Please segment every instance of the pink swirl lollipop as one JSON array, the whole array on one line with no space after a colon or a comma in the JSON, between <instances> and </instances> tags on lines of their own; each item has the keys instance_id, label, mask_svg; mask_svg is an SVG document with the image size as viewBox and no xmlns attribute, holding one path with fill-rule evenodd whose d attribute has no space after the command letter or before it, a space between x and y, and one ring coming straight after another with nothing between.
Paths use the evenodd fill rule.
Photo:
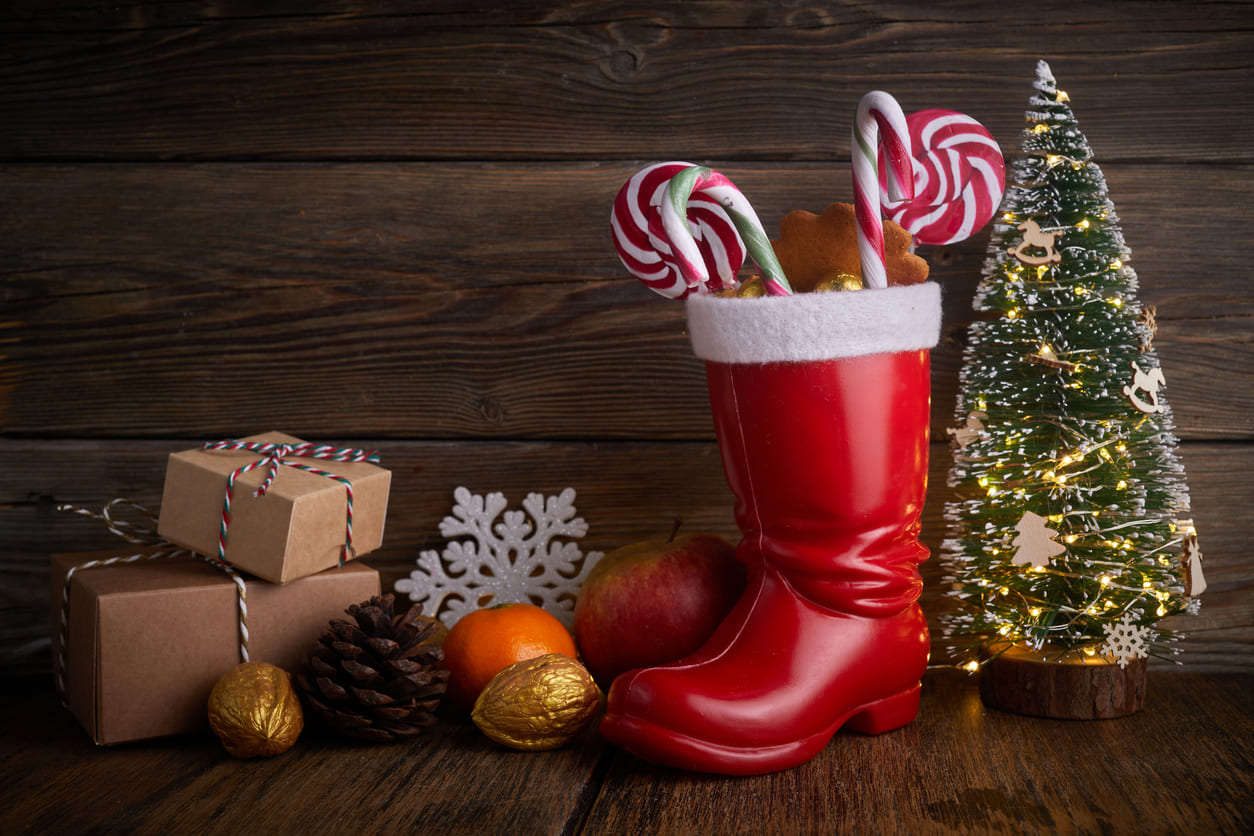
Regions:
<instances>
[{"instance_id":1,"label":"pink swirl lollipop","mask_svg":"<svg viewBox=\"0 0 1254 836\"><path fill-rule=\"evenodd\" d=\"M999 206L1004 190L1004 160L998 144L981 124L964 114L942 109L929 109L910 114L906 119L914 161L914 198L906 201L889 194L888 188L882 188L880 197L885 214L912 234L918 243L942 245L966 239L990 221ZM878 166L882 173L889 173L888 160L881 153Z\"/></svg>"},{"instance_id":2,"label":"pink swirl lollipop","mask_svg":"<svg viewBox=\"0 0 1254 836\"><path fill-rule=\"evenodd\" d=\"M681 299L693 292L706 293L736 286L738 273L746 256L746 249L731 218L719 202L702 194L694 194L687 200L688 237L694 241L700 262L712 268L713 276L693 287L682 272L669 236L663 228L660 208L666 197L669 184L676 175L694 166L688 162L673 161L653 164L639 171L625 183L616 197L611 214L611 224L615 245L623 265L649 288L668 298Z\"/></svg>"}]
</instances>

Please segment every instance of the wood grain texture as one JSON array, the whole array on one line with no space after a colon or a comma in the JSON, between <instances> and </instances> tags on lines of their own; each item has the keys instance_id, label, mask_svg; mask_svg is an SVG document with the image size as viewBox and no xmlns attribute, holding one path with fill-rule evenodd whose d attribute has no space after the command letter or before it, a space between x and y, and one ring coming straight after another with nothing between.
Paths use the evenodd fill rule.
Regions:
<instances>
[{"instance_id":1,"label":"wood grain texture","mask_svg":"<svg viewBox=\"0 0 1254 836\"><path fill-rule=\"evenodd\" d=\"M1253 98L1248 6L1219 3L1193 3L1187 11L1152 3L1110 4L1055 3L1029 26L1015 6L959 4L946 13L908 3L778 7L764 14L744 2L710 16L713 2L685 11L677 3L622 9L606 2L542 8L512 15L458 19L343 5L319 14L234 16L208 5L137 4L103 15L103 30L84 9L61 30L21 11L11 18L8 57L0 65L0 158L50 159L618 159L702 156L727 159L826 160L848 157L849 121L863 92L891 82L907 111L931 105L970 110L998 136L1017 130L1036 58L1047 58L1074 99L1107 118L1085 128L1095 147L1118 159L1250 160L1251 109L1230 103ZM1164 96L1164 77L1188 96ZM1198 123L1208 126L1203 148L1199 148Z\"/></svg>"},{"instance_id":2,"label":"wood grain texture","mask_svg":"<svg viewBox=\"0 0 1254 836\"><path fill-rule=\"evenodd\" d=\"M1021 646L1006 648L985 663L978 674L980 699L988 707L1028 716L1074 720L1115 719L1145 709L1148 664L1146 659L1137 659L1125 664L1105 662L1088 663L1082 656L1062 659Z\"/></svg>"},{"instance_id":3,"label":"wood grain texture","mask_svg":"<svg viewBox=\"0 0 1254 836\"><path fill-rule=\"evenodd\" d=\"M266 415L272 426L301 427L317 437L351 434L408 438L712 438L701 367L687 345L681 306L650 293L624 271L612 249L605 210L634 165L405 165L159 165L4 166L0 184L25 211L0 216L4 357L0 361L0 424L10 433L208 436ZM1184 438L1254 439L1254 373L1248 365L1254 304L1241 253L1226 244L1232 233L1211 223L1213 200L1236 201L1254 190L1254 170L1213 171L1205 193L1192 189L1191 173L1149 165L1116 165L1108 175L1133 253L1144 303L1156 305L1161 326L1157 342L1179 431ZM954 247L924 249L945 292L945 340L934 354L933 436L951 424L962 339L988 233ZM851 198L851 184L827 165L772 167L757 165L725 168L757 202L764 219ZM1161 191L1195 196L1163 209Z\"/></svg>"},{"instance_id":4,"label":"wood grain texture","mask_svg":"<svg viewBox=\"0 0 1254 836\"><path fill-rule=\"evenodd\" d=\"M607 210L620 184L644 162L687 157L719 167L741 186L771 227L785 212L849 199L849 129L858 96L872 87L892 90L907 110L939 105L970 111L1014 154L1037 57L1050 60L1104 169L1141 282L1141 301L1158 306L1158 349L1191 483L1211 585L1201 617L1188 621L1190 666L1250 670L1254 637L1254 568L1246 557L1254 404L1250 348L1254 307L1240 213L1254 195L1254 13L1247 3L1051 2L1026 26L1020 7L981 3L542 2L138 0L121 3L18 0L0 7L0 477L0 523L7 549L0 561L0 668L41 666L44 581L50 551L101 547L100 536L49 511L55 500L97 505L122 494L156 504L165 453L204 440L281 428L317 440L362 441L384 449L398 477L381 568L394 581L434 537L457 484L519 496L574 485L602 549L667 528L674 517L733 536L700 365L686 344L682 308L651 295L624 273L609 242ZM933 363L933 439L949 426L970 305L988 233L953 247L923 249L945 291L945 333ZM926 535L937 545L947 449L935 443ZM928 611L940 603L931 562Z\"/></svg>"},{"instance_id":5,"label":"wood grain texture","mask_svg":"<svg viewBox=\"0 0 1254 836\"><path fill-rule=\"evenodd\" d=\"M15 0L0 5L0 668L0 831L19 833L826 833L1253 832L1254 565L1248 507L1254 492L1254 302L1244 221L1254 188L1254 4L1049 0L1036 4L883 2L371 0ZM580 546L601 552L683 525L736 538L699 364L686 342L682 308L650 294L624 272L609 241L608 208L622 181L648 161L682 158L717 166L742 187L770 228L786 211L850 199L849 134L857 100L868 89L890 90L908 111L940 106L971 112L1014 155L1037 58L1049 60L1105 173L1141 283L1140 300L1158 307L1158 340L1210 582L1199 616L1176 616L1183 666L1150 661L1146 710L1114 721L1073 722L1022 717L985 708L974 679L951 670L936 631L920 718L910 727L876 738L841 733L814 761L782 774L731 780L655 768L607 746L592 732L555 753L517 753L495 747L465 721L448 719L409 745L360 747L310 731L275 760L232 761L208 735L99 749L57 704L48 670L48 554L111 546L99 524L53 510L62 501L93 508L122 495L157 507L167 454L212 439L278 429L320 441L380 449L394 479L384 548L368 557L388 589L413 569L419 551L445 547L437 529L458 485L510 498L573 486L590 530ZM950 247L923 249L945 291L944 336L933 357L932 465L922 538L935 554L942 537L952 407L971 302L989 234ZM933 622L946 603L937 559L924 563L924 608Z\"/></svg>"},{"instance_id":6,"label":"wood grain texture","mask_svg":"<svg viewBox=\"0 0 1254 836\"><path fill-rule=\"evenodd\" d=\"M787 773L732 779L653 768L586 735L566 750L523 754L497 748L465 721L447 720L411 743L374 747L338 742L309 729L288 753L270 760L232 761L208 735L97 750L57 703L46 680L7 679L0 693L0 735L6 751L0 763L0 803L7 831L17 833L228 833L277 831L319 833L736 833L942 833L1069 832L1243 833L1254 827L1254 776L1246 750L1254 735L1249 712L1250 675L1150 675L1147 710L1120 720L1083 722L1031 719L983 707L973 679L948 671L926 676L920 717L911 726L877 738L841 733L812 761Z\"/></svg>"},{"instance_id":7,"label":"wood grain texture","mask_svg":"<svg viewBox=\"0 0 1254 836\"><path fill-rule=\"evenodd\" d=\"M1172 832L1225 832L1241 829L1250 817L1251 776L1246 755L1228 745L1230 740L1250 740L1249 699L1240 681L1199 681L1193 677L1151 677L1148 710L1124 719L1103 722L1041 721L987 709L980 703L974 681L951 675L926 678L920 718L912 725L881 738L841 734L812 761L792 771L744 780L729 780L665 770L659 771L628 755L617 755L587 822L589 832L736 833L738 825L766 821L780 832L839 833ZM1211 708L1223 717L1205 718Z\"/></svg>"},{"instance_id":8,"label":"wood grain texture","mask_svg":"<svg viewBox=\"0 0 1254 836\"><path fill-rule=\"evenodd\" d=\"M242 761L231 759L210 734L98 749L43 684L25 680L21 689L36 698L8 704L22 719L4 722L5 755L0 770L8 786L1 790L6 832L53 833L97 832L134 834L279 832L328 833L457 832L461 833L562 832L597 772L604 744L590 734L543 758L542 771L536 758L496 746L465 720L444 720L411 741L388 746L346 742L312 725L285 756Z\"/></svg>"},{"instance_id":9,"label":"wood grain texture","mask_svg":"<svg viewBox=\"0 0 1254 836\"><path fill-rule=\"evenodd\" d=\"M666 534L678 517L688 531L710 530L735 542L739 538L731 512L733 499L724 481L717 445L711 442L634 443L603 442L406 442L329 438L324 441L379 450L393 477L384 547L364 560L380 570L385 590L414 570L419 551L445 548L438 522L452 510L454 488L463 485L480 494L501 490L515 509L529 491L553 496L569 485L577 490L576 507L590 525L580 549L605 552L625 544ZM190 446L189 442L119 441L113 442L0 440L0 534L9 547L0 569L0 603L9 615L4 628L0 665L47 671L48 554L113 548L115 538L95 522L53 510L61 502L95 509L118 495L157 509L167 454ZM1199 616L1178 616L1170 626L1189 635L1181 645L1183 668L1154 661L1167 670L1254 670L1254 601L1248 593L1254 573L1248 549L1247 480L1254 463L1254 452L1246 445L1188 444L1181 452L1192 481L1194 507L1209 585ZM945 530L940 513L951 493L945 478L950 462L948 446L933 443L922 540L936 556ZM944 604L939 561L933 558L924 564L924 609L934 619ZM948 660L937 630L933 630L934 658Z\"/></svg>"}]
</instances>

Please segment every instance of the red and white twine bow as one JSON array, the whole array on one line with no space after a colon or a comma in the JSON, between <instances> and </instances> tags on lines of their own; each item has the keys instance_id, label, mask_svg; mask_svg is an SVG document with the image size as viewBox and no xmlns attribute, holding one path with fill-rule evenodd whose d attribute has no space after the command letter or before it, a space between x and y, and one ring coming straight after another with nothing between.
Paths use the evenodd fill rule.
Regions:
<instances>
[{"instance_id":1,"label":"red and white twine bow","mask_svg":"<svg viewBox=\"0 0 1254 836\"><path fill-rule=\"evenodd\" d=\"M353 531L353 488L349 479L293 459L308 458L338 462L355 462L378 463L380 459L376 451L367 451L355 448L337 448L333 446L302 442L294 444L232 440L205 443L204 449L214 451L246 451L260 454L260 458L237 468L228 475L223 505L217 549L217 560L224 565L235 480L244 473L264 467L267 473L253 495L263 496L275 480L280 466L292 467L335 480L345 485L347 499L345 539L340 558L341 565L354 555L352 543Z\"/></svg>"}]
</instances>

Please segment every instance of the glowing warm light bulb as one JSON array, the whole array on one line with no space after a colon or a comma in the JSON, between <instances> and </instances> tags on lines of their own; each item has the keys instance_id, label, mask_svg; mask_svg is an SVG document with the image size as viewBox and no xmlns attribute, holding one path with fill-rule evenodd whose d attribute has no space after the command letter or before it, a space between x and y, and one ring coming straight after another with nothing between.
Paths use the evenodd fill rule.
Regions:
<instances>
[{"instance_id":1,"label":"glowing warm light bulb","mask_svg":"<svg viewBox=\"0 0 1254 836\"><path fill-rule=\"evenodd\" d=\"M1064 91L1059 90L1057 93L1056 101L1063 103L1069 102L1069 95Z\"/></svg>"},{"instance_id":2,"label":"glowing warm light bulb","mask_svg":"<svg viewBox=\"0 0 1254 836\"><path fill-rule=\"evenodd\" d=\"M1121 259L1116 259L1112 261L1109 267L1110 270L1117 270L1121 269L1123 265Z\"/></svg>"},{"instance_id":3,"label":"glowing warm light bulb","mask_svg":"<svg viewBox=\"0 0 1254 836\"><path fill-rule=\"evenodd\" d=\"M1120 480L1116 486L1117 490L1127 490L1127 484L1126 480Z\"/></svg>"},{"instance_id":4,"label":"glowing warm light bulb","mask_svg":"<svg viewBox=\"0 0 1254 836\"><path fill-rule=\"evenodd\" d=\"M961 667L971 673L975 673L979 670L980 666L979 662L975 660L971 660Z\"/></svg>"},{"instance_id":5,"label":"glowing warm light bulb","mask_svg":"<svg viewBox=\"0 0 1254 836\"><path fill-rule=\"evenodd\" d=\"M1090 227L1090 223L1087 218L1082 220L1077 224L1077 228L1082 230L1086 230Z\"/></svg>"},{"instance_id":6,"label":"glowing warm light bulb","mask_svg":"<svg viewBox=\"0 0 1254 836\"><path fill-rule=\"evenodd\" d=\"M1033 129L1033 133L1039 135L1050 131L1050 126L1043 123L1041 123L1036 125Z\"/></svg>"},{"instance_id":7,"label":"glowing warm light bulb","mask_svg":"<svg viewBox=\"0 0 1254 836\"><path fill-rule=\"evenodd\" d=\"M1106 300L1110 305L1117 308L1122 306L1123 303L1121 298L1113 297Z\"/></svg>"}]
</instances>

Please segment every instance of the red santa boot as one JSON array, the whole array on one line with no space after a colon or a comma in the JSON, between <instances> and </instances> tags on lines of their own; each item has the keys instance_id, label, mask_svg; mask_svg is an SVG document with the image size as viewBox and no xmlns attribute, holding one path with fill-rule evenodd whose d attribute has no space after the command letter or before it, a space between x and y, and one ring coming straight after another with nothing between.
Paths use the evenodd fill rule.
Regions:
<instances>
[{"instance_id":1,"label":"red santa boot","mask_svg":"<svg viewBox=\"0 0 1254 836\"><path fill-rule=\"evenodd\" d=\"M737 550L750 575L746 592L712 637L694 654L671 665L628 671L613 681L600 729L607 739L645 759L692 770L729 774L755 774L790 768L813 757L841 727L874 735L906 725L915 718L930 647L926 622L917 601L922 585L917 567L928 555L917 539L926 486L930 390L929 351L940 335L939 286L928 283L884 289L748 299L693 297L686 303L695 353L706 360L710 399L725 472L736 501L735 516L744 536Z\"/></svg>"}]
</instances>

